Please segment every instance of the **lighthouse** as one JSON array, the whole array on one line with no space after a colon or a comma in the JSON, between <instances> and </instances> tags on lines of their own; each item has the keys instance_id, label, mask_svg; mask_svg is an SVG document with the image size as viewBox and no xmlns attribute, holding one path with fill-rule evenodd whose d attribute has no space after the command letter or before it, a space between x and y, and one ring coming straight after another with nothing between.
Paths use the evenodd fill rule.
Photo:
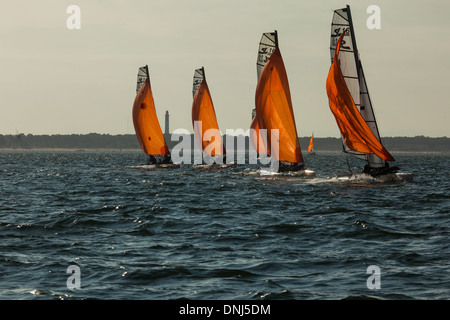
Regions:
<instances>
[{"instance_id":1,"label":"lighthouse","mask_svg":"<svg viewBox=\"0 0 450 320\"><path fill-rule=\"evenodd\" d=\"M169 114L168 110L166 110L165 117L165 134L169 134Z\"/></svg>"}]
</instances>

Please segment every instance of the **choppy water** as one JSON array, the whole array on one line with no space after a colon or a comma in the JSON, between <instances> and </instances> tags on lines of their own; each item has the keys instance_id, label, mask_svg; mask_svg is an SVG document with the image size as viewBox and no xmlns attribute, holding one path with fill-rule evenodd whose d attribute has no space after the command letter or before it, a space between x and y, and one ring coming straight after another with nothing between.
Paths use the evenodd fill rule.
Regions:
<instances>
[{"instance_id":1,"label":"choppy water","mask_svg":"<svg viewBox=\"0 0 450 320\"><path fill-rule=\"evenodd\" d=\"M319 154L305 157L307 167L316 170L317 176L313 179L286 177L259 177L248 164L217 171L195 169L185 165L179 169L146 171L129 168L146 161L140 152L0 152L0 299L312 299L336 299L374 297L381 299L450 299L450 182L449 177L450 155L395 155L403 170L416 174L413 182L380 183L368 180L340 181L332 176L347 171L343 154ZM372 265L379 266L379 277L372 282L381 284L380 289L369 289L367 268ZM71 264L79 267L79 278L70 281L81 289L69 290L67 281L72 274L66 271ZM354 169L362 168L361 162L353 162Z\"/></svg>"}]
</instances>

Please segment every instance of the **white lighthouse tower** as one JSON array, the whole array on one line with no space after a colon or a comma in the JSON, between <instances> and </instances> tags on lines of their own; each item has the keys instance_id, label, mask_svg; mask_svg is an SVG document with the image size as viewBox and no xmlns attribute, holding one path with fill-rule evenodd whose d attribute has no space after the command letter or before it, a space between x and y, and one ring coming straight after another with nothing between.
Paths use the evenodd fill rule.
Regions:
<instances>
[{"instance_id":1,"label":"white lighthouse tower","mask_svg":"<svg viewBox=\"0 0 450 320\"><path fill-rule=\"evenodd\" d=\"M169 134L169 114L168 110L166 110L165 117L165 134Z\"/></svg>"}]
</instances>

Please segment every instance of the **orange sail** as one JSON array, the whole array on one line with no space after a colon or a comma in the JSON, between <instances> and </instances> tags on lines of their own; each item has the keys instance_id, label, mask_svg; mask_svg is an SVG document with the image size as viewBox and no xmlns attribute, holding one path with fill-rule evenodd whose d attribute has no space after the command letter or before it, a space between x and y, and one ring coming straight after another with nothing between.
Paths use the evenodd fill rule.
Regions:
<instances>
[{"instance_id":1,"label":"orange sail","mask_svg":"<svg viewBox=\"0 0 450 320\"><path fill-rule=\"evenodd\" d=\"M333 62L330 68L326 83L326 87L329 100L329 105L342 135L345 143L348 148L354 151L364 153L371 153L376 155L386 161L395 161L394 159L375 136L365 121L356 107L353 99L343 77L339 62L339 52L345 32L339 38Z\"/></svg>"},{"instance_id":2,"label":"orange sail","mask_svg":"<svg viewBox=\"0 0 450 320\"><path fill-rule=\"evenodd\" d=\"M212 156L221 155L225 155L225 150L219 129L214 107L211 96L204 74L204 69L202 68L196 70L194 77L194 90L195 88L192 109L192 122L194 129L196 138L199 145L205 153ZM201 80L196 81L196 75L200 75Z\"/></svg>"},{"instance_id":3,"label":"orange sail","mask_svg":"<svg viewBox=\"0 0 450 320\"><path fill-rule=\"evenodd\" d=\"M264 139L260 134L260 130L260 126L258 122L258 118L255 116L252 121L250 127L250 129L254 129L250 131L250 135L251 141L256 150L258 154L267 154L266 149L264 145ZM265 129L263 128L261 128L261 129Z\"/></svg>"},{"instance_id":4,"label":"orange sail","mask_svg":"<svg viewBox=\"0 0 450 320\"><path fill-rule=\"evenodd\" d=\"M266 149L271 156L278 160L294 163L302 163L303 161L298 138L287 75L279 48L276 48L265 65L260 75L256 91L255 101L256 111L256 116L259 125L263 124L265 129L267 129L267 142ZM277 154L271 154L271 147L274 142L271 138L272 134L272 129L279 129L278 141L279 149Z\"/></svg>"},{"instance_id":5,"label":"orange sail","mask_svg":"<svg viewBox=\"0 0 450 320\"><path fill-rule=\"evenodd\" d=\"M312 152L314 147L314 137L312 134L308 148L308 152Z\"/></svg>"},{"instance_id":6,"label":"orange sail","mask_svg":"<svg viewBox=\"0 0 450 320\"><path fill-rule=\"evenodd\" d=\"M156 113L147 67L140 68L140 73L144 73L144 77L141 79L143 83L141 87L138 90L133 106L132 113L134 126L138 140L144 153L151 155L165 155L169 154L169 150L164 138ZM138 74L138 87L139 85L139 76Z\"/></svg>"}]
</instances>

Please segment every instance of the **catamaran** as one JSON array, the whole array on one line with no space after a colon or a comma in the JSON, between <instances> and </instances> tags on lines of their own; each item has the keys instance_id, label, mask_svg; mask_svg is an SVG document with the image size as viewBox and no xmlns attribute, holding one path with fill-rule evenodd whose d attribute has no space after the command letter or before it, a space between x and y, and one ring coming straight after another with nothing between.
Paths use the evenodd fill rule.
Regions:
<instances>
[{"instance_id":1,"label":"catamaran","mask_svg":"<svg viewBox=\"0 0 450 320\"><path fill-rule=\"evenodd\" d=\"M343 151L366 161L363 173L384 180L389 180L395 178L408 180L412 178L411 174L397 172L399 166L390 166L389 162L396 161L381 142L380 136L361 62L357 48L350 7L346 7L334 11L331 27L331 39L330 46L331 66L327 77L326 88L329 101L329 106L335 118L342 137L343 145Z\"/></svg>"},{"instance_id":2,"label":"catamaran","mask_svg":"<svg viewBox=\"0 0 450 320\"><path fill-rule=\"evenodd\" d=\"M151 168L156 168L160 167L164 168L175 167L179 167L179 164L173 164L170 152L161 129L157 116L151 88L148 67L147 65L139 68L137 78L136 96L134 102L132 112L133 122L137 138L144 153L148 155L148 164L140 167Z\"/></svg>"},{"instance_id":3,"label":"catamaran","mask_svg":"<svg viewBox=\"0 0 450 320\"><path fill-rule=\"evenodd\" d=\"M206 163L210 165L214 162L219 165L223 165L226 161L226 152L222 137L221 137L215 111L210 92L206 80L204 67L195 70L193 78L193 92L192 115L192 122L194 129L194 133L196 140L202 151L206 155L205 159L207 159Z\"/></svg>"},{"instance_id":4,"label":"catamaran","mask_svg":"<svg viewBox=\"0 0 450 320\"><path fill-rule=\"evenodd\" d=\"M271 173L291 172L295 172L300 175L314 176L315 172L311 170L305 170L295 121L287 75L284 64L278 44L278 35L276 31L268 33L263 33L259 46L257 61L257 72L258 80L255 97L255 115L249 128L254 129L255 136L251 139L257 138L261 146L257 146L258 153L266 152L270 157L278 162L278 171ZM261 129L266 129L267 137L262 138ZM264 173L266 168L261 168L261 172Z\"/></svg>"}]
</instances>

